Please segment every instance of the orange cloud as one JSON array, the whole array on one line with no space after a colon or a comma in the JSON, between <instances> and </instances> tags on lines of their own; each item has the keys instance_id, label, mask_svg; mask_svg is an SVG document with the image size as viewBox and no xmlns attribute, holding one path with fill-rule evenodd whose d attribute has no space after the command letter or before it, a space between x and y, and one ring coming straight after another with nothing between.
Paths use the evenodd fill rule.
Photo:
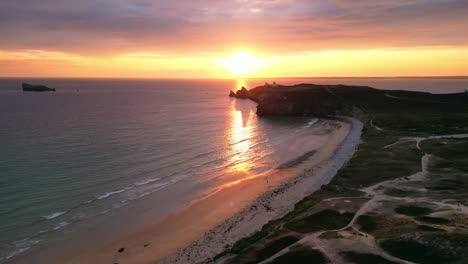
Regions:
<instances>
[{"instance_id":1,"label":"orange cloud","mask_svg":"<svg viewBox=\"0 0 468 264\"><path fill-rule=\"evenodd\" d=\"M0 1L0 62L2 66L0 74L4 76L48 75L73 76L103 76L192 77L225 77L231 75L216 65L216 59L229 57L235 52L246 51L271 62L271 67L264 67L255 74L270 75L274 73L280 76L321 75L334 76L348 74L371 75L409 75L420 73L425 75L466 74L466 66L459 65L459 58L465 58L468 36L465 31L468 26L468 2L464 0L384 0L380 1L362 0L355 1L333 0L255 0L251 1L195 0L190 1L116 0L83 0L79 1L33 0ZM421 68L405 72L407 63L399 63L391 59L419 58L420 53L427 55L428 62L412 66ZM378 51L376 57L386 61L387 67L380 66L374 57L364 56L370 51ZM278 62L294 66L280 71ZM413 51L403 55L390 49ZM346 67L351 59L356 67L351 70ZM318 60L322 68L310 63ZM330 54L340 54L341 60ZM342 61L340 65L330 61ZM443 68L436 65L447 65ZM446 69L452 69L448 74Z\"/></svg>"}]
</instances>

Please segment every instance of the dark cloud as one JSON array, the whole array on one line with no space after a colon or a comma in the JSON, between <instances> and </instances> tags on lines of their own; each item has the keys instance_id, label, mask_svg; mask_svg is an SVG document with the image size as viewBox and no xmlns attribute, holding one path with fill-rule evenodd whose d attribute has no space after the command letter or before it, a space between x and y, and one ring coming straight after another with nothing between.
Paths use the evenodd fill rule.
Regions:
<instances>
[{"instance_id":1,"label":"dark cloud","mask_svg":"<svg viewBox=\"0 0 468 264\"><path fill-rule=\"evenodd\" d=\"M125 52L146 51L181 53L216 52L244 46L268 52L299 52L323 49L349 49L435 45L455 46L468 44L466 29L468 25L468 0L404 0L389 1L357 0L353 1L341 0L320 1L302 0L194 0L188 1L158 0L13 0L15 1L0 1L0 50L34 49L49 50L87 54L116 54Z\"/></svg>"}]
</instances>

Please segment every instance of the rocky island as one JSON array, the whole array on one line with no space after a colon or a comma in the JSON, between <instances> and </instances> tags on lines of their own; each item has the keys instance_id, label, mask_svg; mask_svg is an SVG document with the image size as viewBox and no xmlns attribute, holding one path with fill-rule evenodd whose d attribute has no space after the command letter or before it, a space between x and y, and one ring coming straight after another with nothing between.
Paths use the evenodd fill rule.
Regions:
<instances>
[{"instance_id":1,"label":"rocky island","mask_svg":"<svg viewBox=\"0 0 468 264\"><path fill-rule=\"evenodd\" d=\"M26 83L22 83L22 90L25 91L33 91L37 92L52 91L56 91L56 89L54 88L50 88L46 86L42 85L33 85Z\"/></svg>"},{"instance_id":2,"label":"rocky island","mask_svg":"<svg viewBox=\"0 0 468 264\"><path fill-rule=\"evenodd\" d=\"M271 221L258 231L232 245L224 245L227 249L211 259L204 260L209 263L359 263L383 263L387 264L404 263L468 263L468 131L468 98L464 93L446 94L435 94L409 91L383 90L362 86L300 84L291 86L260 86L250 90L239 91L232 96L239 98L247 98L258 103L257 115L309 115L331 118L340 115L352 116L361 120L364 124L360 143L353 157L340 169L331 182L296 204L294 210L280 219Z\"/></svg>"}]
</instances>

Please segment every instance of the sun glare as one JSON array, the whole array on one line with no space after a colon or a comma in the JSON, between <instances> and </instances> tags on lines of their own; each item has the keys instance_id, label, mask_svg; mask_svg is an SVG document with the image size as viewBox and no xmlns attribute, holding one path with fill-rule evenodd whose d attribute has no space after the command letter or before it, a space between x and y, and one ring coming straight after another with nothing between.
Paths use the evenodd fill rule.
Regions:
<instances>
[{"instance_id":1,"label":"sun glare","mask_svg":"<svg viewBox=\"0 0 468 264\"><path fill-rule=\"evenodd\" d=\"M229 70L233 74L239 77L244 77L249 75L260 69L262 66L261 60L257 58L251 54L247 52L238 52L227 58L221 59L220 63L222 67Z\"/></svg>"}]
</instances>

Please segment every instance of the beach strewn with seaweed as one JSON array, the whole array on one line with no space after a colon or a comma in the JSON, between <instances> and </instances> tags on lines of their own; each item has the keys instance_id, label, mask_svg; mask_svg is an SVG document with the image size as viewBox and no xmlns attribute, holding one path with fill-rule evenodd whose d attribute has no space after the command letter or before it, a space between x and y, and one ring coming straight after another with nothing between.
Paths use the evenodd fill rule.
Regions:
<instances>
[{"instance_id":1,"label":"beach strewn with seaweed","mask_svg":"<svg viewBox=\"0 0 468 264\"><path fill-rule=\"evenodd\" d=\"M211 258L192 258L193 251L203 251L211 244L196 244L190 249L178 253L189 263L205 262L214 263L440 263L466 263L468 259L468 199L467 195L468 177L467 171L468 137L468 97L466 93L450 94L434 94L404 91L386 91L363 87L299 85L292 87L271 88L263 86L267 94L255 95L255 91L249 95L261 104L272 103L268 96L285 100L286 109L297 109L297 104L304 109L312 109L303 101L312 100L318 102L320 98L311 98L313 94L328 93L336 97L336 104L328 114L342 113L347 109L364 123L361 142L353 156L328 184L296 204L293 210L283 217L271 221L256 232L239 240ZM314 109L325 109L314 103ZM276 114L291 114L290 111Z\"/></svg>"}]
</instances>

